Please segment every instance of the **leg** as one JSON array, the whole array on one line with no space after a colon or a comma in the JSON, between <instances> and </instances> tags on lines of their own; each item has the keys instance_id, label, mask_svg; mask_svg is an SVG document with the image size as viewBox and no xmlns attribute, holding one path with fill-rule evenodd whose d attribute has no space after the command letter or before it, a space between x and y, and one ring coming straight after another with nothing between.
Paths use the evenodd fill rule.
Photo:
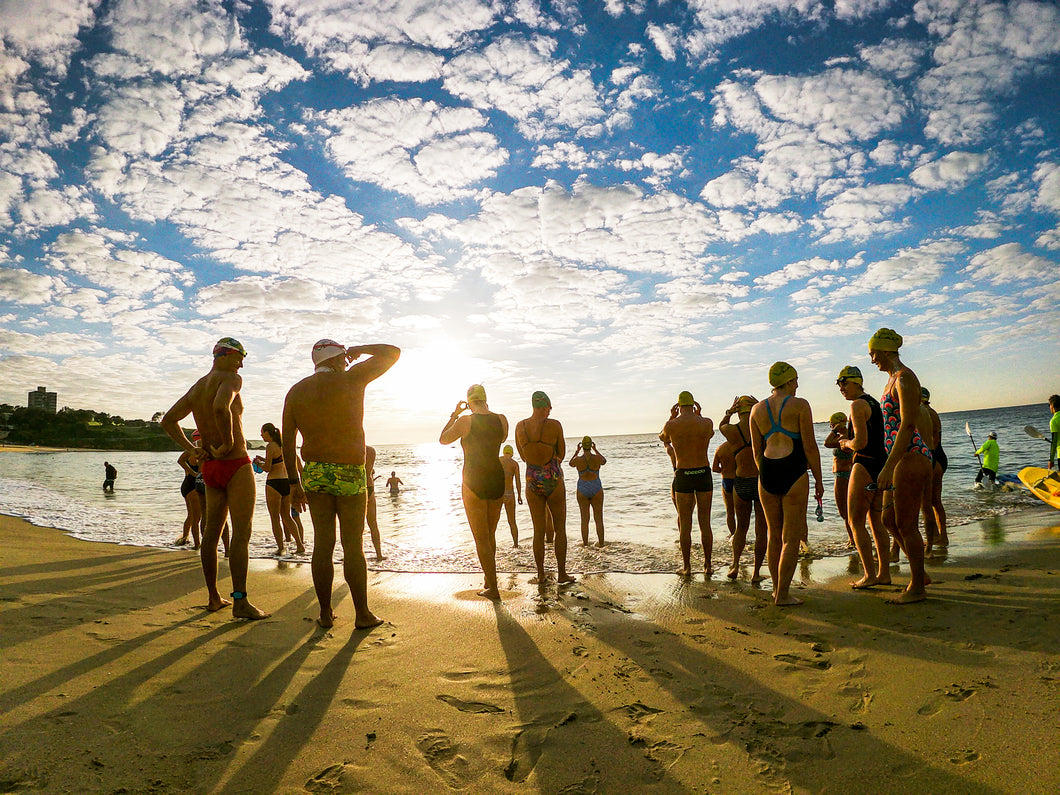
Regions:
<instances>
[{"instance_id":1,"label":"leg","mask_svg":"<svg viewBox=\"0 0 1060 795\"><path fill-rule=\"evenodd\" d=\"M603 490L601 490L591 498L590 502L593 512L597 536L598 538L597 546L602 547L604 545L603 503L604 497Z\"/></svg>"},{"instance_id":2,"label":"leg","mask_svg":"<svg viewBox=\"0 0 1060 795\"><path fill-rule=\"evenodd\" d=\"M847 505L849 523L853 530L854 542L862 563L863 577L850 585L856 589L869 588L880 583L877 573L877 563L873 555L873 541L866 526L870 504L878 492L865 490L872 481L871 473L859 463L852 469L848 484Z\"/></svg>"},{"instance_id":3,"label":"leg","mask_svg":"<svg viewBox=\"0 0 1060 795\"><path fill-rule=\"evenodd\" d=\"M317 621L321 627L330 628L334 623L334 614L332 606L332 597L334 573L333 557L336 540L336 525L337 509L335 496L311 492L307 492L306 497L314 528L314 547L311 560L312 577L320 611Z\"/></svg>"},{"instance_id":4,"label":"leg","mask_svg":"<svg viewBox=\"0 0 1060 795\"><path fill-rule=\"evenodd\" d=\"M280 515L282 523L285 529L285 538L289 538L294 540L296 544L296 554L303 555L305 551L303 533L299 524L294 521L291 510L292 508L292 500L289 494L281 498L280 509Z\"/></svg>"},{"instance_id":5,"label":"leg","mask_svg":"<svg viewBox=\"0 0 1060 795\"><path fill-rule=\"evenodd\" d=\"M380 625L384 621L374 615L368 607L367 592L367 572L366 561L363 551L363 533L366 516L367 495L363 493L358 495L337 497L336 502L339 525L339 533L343 548L343 569L344 577L349 587L355 610L355 627L360 630Z\"/></svg>"},{"instance_id":6,"label":"leg","mask_svg":"<svg viewBox=\"0 0 1060 795\"><path fill-rule=\"evenodd\" d=\"M734 580L738 577L740 560L746 544L746 537L749 529L752 507L752 503L734 494L731 498L735 522L735 529L731 536L731 546L733 554L732 564L729 569L726 576Z\"/></svg>"},{"instance_id":7,"label":"leg","mask_svg":"<svg viewBox=\"0 0 1060 795\"><path fill-rule=\"evenodd\" d=\"M377 518L377 505L374 493L367 498L366 507L366 521L368 525L373 546L375 550L376 560L382 560L383 556L381 550L381 538Z\"/></svg>"},{"instance_id":8,"label":"leg","mask_svg":"<svg viewBox=\"0 0 1060 795\"><path fill-rule=\"evenodd\" d=\"M249 545L255 501L255 481L252 467L246 464L233 475L227 486L228 507L232 522L232 539L229 547L230 569L233 591L247 593L247 574L249 566ZM235 599L233 606L233 616L238 618L261 619L270 615L258 609L245 597Z\"/></svg>"},{"instance_id":9,"label":"leg","mask_svg":"<svg viewBox=\"0 0 1060 795\"><path fill-rule=\"evenodd\" d=\"M917 525L924 491L930 487L931 473L931 461L919 453L906 452L895 467L894 481L895 487L893 504L895 520L910 565L910 582L903 594L893 601L899 604L921 601L926 597L926 573L924 567L924 544Z\"/></svg>"},{"instance_id":10,"label":"leg","mask_svg":"<svg viewBox=\"0 0 1060 795\"><path fill-rule=\"evenodd\" d=\"M781 553L783 546L783 515L781 498L768 492L759 484L759 507L765 518L767 526L767 549L766 562L775 594L779 578L779 569Z\"/></svg>"},{"instance_id":11,"label":"leg","mask_svg":"<svg viewBox=\"0 0 1060 795\"><path fill-rule=\"evenodd\" d=\"M217 589L217 546L222 526L227 517L228 511L227 493L223 490L207 487L205 499L206 505L206 518L200 550L201 565L208 593L208 611L216 611L232 603L227 599L222 598Z\"/></svg>"},{"instance_id":12,"label":"leg","mask_svg":"<svg viewBox=\"0 0 1060 795\"><path fill-rule=\"evenodd\" d=\"M947 518L946 511L942 501L942 490L945 471L941 465L935 464L933 468L932 499L932 508L939 531L938 546L948 547Z\"/></svg>"},{"instance_id":13,"label":"leg","mask_svg":"<svg viewBox=\"0 0 1060 795\"><path fill-rule=\"evenodd\" d=\"M761 504L760 500L753 502L755 524L754 567L751 582L756 584L764 579L761 573L761 568L766 558L768 542L768 529L765 511Z\"/></svg>"},{"instance_id":14,"label":"leg","mask_svg":"<svg viewBox=\"0 0 1060 795\"><path fill-rule=\"evenodd\" d=\"M193 525L197 528L199 519L194 515L198 506L198 498L193 489L184 497L186 505L187 513L182 530L182 536L176 541L176 545L184 545L188 543Z\"/></svg>"},{"instance_id":15,"label":"leg","mask_svg":"<svg viewBox=\"0 0 1060 795\"><path fill-rule=\"evenodd\" d=\"M582 546L588 546L589 540L590 500L577 490L576 497L580 514L580 525L582 541Z\"/></svg>"},{"instance_id":16,"label":"leg","mask_svg":"<svg viewBox=\"0 0 1060 795\"><path fill-rule=\"evenodd\" d=\"M516 517L516 499L514 494L504 496L503 503L512 537L513 547L517 548L519 545L519 536Z\"/></svg>"},{"instance_id":17,"label":"leg","mask_svg":"<svg viewBox=\"0 0 1060 795\"><path fill-rule=\"evenodd\" d=\"M682 567L677 573L682 576L691 576L690 554L691 550L691 532L692 516L695 506L695 493L672 492L677 510L678 518L679 541L682 561Z\"/></svg>"},{"instance_id":18,"label":"leg","mask_svg":"<svg viewBox=\"0 0 1060 795\"><path fill-rule=\"evenodd\" d=\"M735 499L734 494L730 491L726 491L723 487L722 493L726 516L726 522L729 536L732 537L736 531L737 524L735 513Z\"/></svg>"},{"instance_id":19,"label":"leg","mask_svg":"<svg viewBox=\"0 0 1060 795\"><path fill-rule=\"evenodd\" d=\"M712 559L713 538L710 520L710 513L713 491L699 491L695 493L696 508L701 538L701 544L704 555L704 573L710 576L713 572Z\"/></svg>"},{"instance_id":20,"label":"leg","mask_svg":"<svg viewBox=\"0 0 1060 795\"><path fill-rule=\"evenodd\" d=\"M462 487L462 501L475 544L477 556L484 575L484 589L477 594L490 599L500 599L497 583L495 555L496 551L495 534L490 531L489 510L491 502L478 497L465 483Z\"/></svg>"},{"instance_id":21,"label":"leg","mask_svg":"<svg viewBox=\"0 0 1060 795\"><path fill-rule=\"evenodd\" d=\"M837 508L840 515L843 520L850 544L855 545L854 538L849 518L848 495L850 475L848 475L844 478L836 478L834 488L834 496Z\"/></svg>"},{"instance_id":22,"label":"leg","mask_svg":"<svg viewBox=\"0 0 1060 795\"><path fill-rule=\"evenodd\" d=\"M283 526L280 516L280 505L282 500L282 496L278 491L266 485L265 490L266 501L273 534L277 547L275 554L279 556L284 554L285 550L283 530Z\"/></svg>"},{"instance_id":23,"label":"leg","mask_svg":"<svg viewBox=\"0 0 1060 795\"><path fill-rule=\"evenodd\" d=\"M785 606L802 604L802 600L790 595L789 589L797 564L799 545L807 533L806 511L808 502L809 484L809 477L804 473L789 490L782 500L782 527L783 539L778 570L779 582L774 581L774 601L777 606Z\"/></svg>"},{"instance_id":24,"label":"leg","mask_svg":"<svg viewBox=\"0 0 1060 795\"><path fill-rule=\"evenodd\" d=\"M557 563L557 582L561 584L574 582L575 578L571 577L566 570L567 538L565 529L566 515L566 494L563 480L561 478L555 488L546 501L547 513L551 516L555 535L555 551Z\"/></svg>"},{"instance_id":25,"label":"leg","mask_svg":"<svg viewBox=\"0 0 1060 795\"><path fill-rule=\"evenodd\" d=\"M538 576L530 581L536 584L543 584L546 580L546 573L544 563L544 554L547 514L548 513L544 497L528 487L526 494L526 500L531 516L533 531L532 548Z\"/></svg>"}]
</instances>

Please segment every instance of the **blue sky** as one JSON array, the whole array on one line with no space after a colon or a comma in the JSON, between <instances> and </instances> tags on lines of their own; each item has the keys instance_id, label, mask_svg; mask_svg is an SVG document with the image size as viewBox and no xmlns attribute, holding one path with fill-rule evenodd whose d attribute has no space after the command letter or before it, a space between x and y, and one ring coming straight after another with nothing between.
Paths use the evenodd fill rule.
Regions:
<instances>
[{"instance_id":1,"label":"blue sky","mask_svg":"<svg viewBox=\"0 0 1060 795\"><path fill-rule=\"evenodd\" d=\"M866 340L879 325L905 335L904 355L943 411L1036 402L1056 391L1060 289L1060 10L1055 2L735 0L557 2L268 0L264 2L0 0L0 401L21 404L38 384L59 392L59 404L145 418L168 407L210 364L210 347L218 336L236 336L251 351L243 372L248 431L278 419L287 388L310 371L310 344L325 335L349 344L389 342L404 349L400 363L369 389L367 433L377 443L432 440L469 383L485 383L492 407L516 420L528 414L530 393L544 388L570 436L658 431L680 389L690 389L716 421L736 393L767 394L766 370L778 358L793 363L819 420L845 406L833 384L843 364L859 364L877 394L885 381L868 363Z\"/></svg>"}]
</instances>

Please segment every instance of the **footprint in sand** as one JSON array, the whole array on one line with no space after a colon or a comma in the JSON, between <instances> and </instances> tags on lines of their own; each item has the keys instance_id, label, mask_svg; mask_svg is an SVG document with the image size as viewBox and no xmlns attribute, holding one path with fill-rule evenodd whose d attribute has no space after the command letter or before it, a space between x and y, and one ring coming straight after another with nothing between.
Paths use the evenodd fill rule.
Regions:
<instances>
[{"instance_id":1,"label":"footprint in sand","mask_svg":"<svg viewBox=\"0 0 1060 795\"><path fill-rule=\"evenodd\" d=\"M431 729L416 740L416 746L428 764L451 789L462 789L468 785L470 772L467 759L458 752L458 748L441 729Z\"/></svg>"},{"instance_id":2,"label":"footprint in sand","mask_svg":"<svg viewBox=\"0 0 1060 795\"><path fill-rule=\"evenodd\" d=\"M465 701L454 696L443 694L438 694L436 698L462 712L477 714L503 713L505 710L492 704L484 702Z\"/></svg>"},{"instance_id":3,"label":"footprint in sand","mask_svg":"<svg viewBox=\"0 0 1060 795\"><path fill-rule=\"evenodd\" d=\"M577 713L569 712L554 720L544 719L517 727L517 730L512 739L511 757L503 772L507 780L516 783L523 783L533 770L543 751L548 735L551 730L567 724L577 719Z\"/></svg>"},{"instance_id":4,"label":"footprint in sand","mask_svg":"<svg viewBox=\"0 0 1060 795\"><path fill-rule=\"evenodd\" d=\"M659 741L650 746L645 756L652 764L652 768L648 778L657 781L661 780L672 766L683 756L687 749L683 747L668 741Z\"/></svg>"},{"instance_id":5,"label":"footprint in sand","mask_svg":"<svg viewBox=\"0 0 1060 795\"><path fill-rule=\"evenodd\" d=\"M815 659L805 658L795 654L783 653L774 655L775 660L799 667L813 668L821 670L826 670L830 668L831 664L828 660L822 659Z\"/></svg>"},{"instance_id":6,"label":"footprint in sand","mask_svg":"<svg viewBox=\"0 0 1060 795\"><path fill-rule=\"evenodd\" d=\"M617 711L623 712L631 721L638 722L644 718L652 715L661 713L663 710L650 707L638 701L618 708Z\"/></svg>"},{"instance_id":7,"label":"footprint in sand","mask_svg":"<svg viewBox=\"0 0 1060 795\"><path fill-rule=\"evenodd\" d=\"M350 793L360 791L348 773L349 765L341 763L330 766L306 782L305 789L310 792L319 793Z\"/></svg>"},{"instance_id":8,"label":"footprint in sand","mask_svg":"<svg viewBox=\"0 0 1060 795\"><path fill-rule=\"evenodd\" d=\"M944 701L948 700L957 703L965 701L978 691L974 688L967 688L957 684L953 684L948 688L942 692L941 696L935 697L930 700L917 710L918 714L925 716L931 716L936 714L941 711Z\"/></svg>"},{"instance_id":9,"label":"footprint in sand","mask_svg":"<svg viewBox=\"0 0 1060 795\"><path fill-rule=\"evenodd\" d=\"M961 749L948 759L952 764L961 765L971 763L980 760L980 754L974 750L968 749Z\"/></svg>"}]
</instances>

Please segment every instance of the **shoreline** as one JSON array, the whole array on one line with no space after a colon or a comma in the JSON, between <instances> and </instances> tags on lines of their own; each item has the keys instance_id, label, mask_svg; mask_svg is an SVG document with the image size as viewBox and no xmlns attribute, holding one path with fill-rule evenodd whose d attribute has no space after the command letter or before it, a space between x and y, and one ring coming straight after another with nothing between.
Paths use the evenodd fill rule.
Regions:
<instances>
[{"instance_id":1,"label":"shoreline","mask_svg":"<svg viewBox=\"0 0 1060 795\"><path fill-rule=\"evenodd\" d=\"M954 553L933 567L929 601L899 608L885 603L886 591L853 593L841 575L805 588L803 607L777 609L746 582L683 581L671 574L591 574L570 588L536 591L523 575L501 577L502 603L475 598L478 575L369 573L369 604L387 623L370 631L354 631L346 585L336 587L339 624L326 632L314 624L316 601L307 566L283 568L252 560L249 584L253 600L274 615L263 623L232 620L229 612L206 613L198 560L158 550L88 543L9 517L0 518L5 543L0 592L4 681L0 688L0 778L18 791L317 792L464 790L482 792L777 792L862 791L867 780L887 781L896 790L965 793L1047 793L1060 789L1055 736L1060 724L1060 644L1055 607L1060 585L1060 514L980 527L981 551Z\"/></svg>"}]
</instances>

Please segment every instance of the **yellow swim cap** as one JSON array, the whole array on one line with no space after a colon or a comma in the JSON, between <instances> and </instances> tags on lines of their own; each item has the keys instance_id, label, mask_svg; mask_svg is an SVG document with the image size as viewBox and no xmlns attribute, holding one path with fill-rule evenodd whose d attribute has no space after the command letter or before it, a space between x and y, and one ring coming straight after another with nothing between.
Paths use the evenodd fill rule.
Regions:
<instances>
[{"instance_id":1,"label":"yellow swim cap","mask_svg":"<svg viewBox=\"0 0 1060 795\"><path fill-rule=\"evenodd\" d=\"M679 406L693 405L695 401L692 393L686 390L679 393L677 402Z\"/></svg>"},{"instance_id":2,"label":"yellow swim cap","mask_svg":"<svg viewBox=\"0 0 1060 795\"><path fill-rule=\"evenodd\" d=\"M850 381L863 384L863 375L858 367L852 365L844 366L838 375L836 383L840 384L844 381Z\"/></svg>"},{"instance_id":3,"label":"yellow swim cap","mask_svg":"<svg viewBox=\"0 0 1060 795\"><path fill-rule=\"evenodd\" d=\"M787 363L779 360L770 367L768 375L768 379L771 386L776 387L782 386L797 378L797 372L794 367Z\"/></svg>"},{"instance_id":4,"label":"yellow swim cap","mask_svg":"<svg viewBox=\"0 0 1060 795\"><path fill-rule=\"evenodd\" d=\"M582 448L587 451L591 450L592 442L591 436L587 436L583 437L582 444Z\"/></svg>"},{"instance_id":5,"label":"yellow swim cap","mask_svg":"<svg viewBox=\"0 0 1060 795\"><path fill-rule=\"evenodd\" d=\"M868 344L869 350L894 351L898 351L903 343L903 337L892 329L886 328L879 328L871 338Z\"/></svg>"},{"instance_id":6,"label":"yellow swim cap","mask_svg":"<svg viewBox=\"0 0 1060 795\"><path fill-rule=\"evenodd\" d=\"M506 444L503 448L503 453L507 455L513 454L514 451L512 446Z\"/></svg>"},{"instance_id":7,"label":"yellow swim cap","mask_svg":"<svg viewBox=\"0 0 1060 795\"><path fill-rule=\"evenodd\" d=\"M842 412L835 412L830 416L829 421L829 425L834 425L847 422L847 415Z\"/></svg>"},{"instance_id":8,"label":"yellow swim cap","mask_svg":"<svg viewBox=\"0 0 1060 795\"><path fill-rule=\"evenodd\" d=\"M737 414L743 414L750 413L754 405L758 402L756 398L752 396L746 395L738 398L736 402Z\"/></svg>"},{"instance_id":9,"label":"yellow swim cap","mask_svg":"<svg viewBox=\"0 0 1060 795\"><path fill-rule=\"evenodd\" d=\"M477 401L486 402L486 392L483 386L478 384L475 384L467 389L467 401Z\"/></svg>"}]
</instances>

